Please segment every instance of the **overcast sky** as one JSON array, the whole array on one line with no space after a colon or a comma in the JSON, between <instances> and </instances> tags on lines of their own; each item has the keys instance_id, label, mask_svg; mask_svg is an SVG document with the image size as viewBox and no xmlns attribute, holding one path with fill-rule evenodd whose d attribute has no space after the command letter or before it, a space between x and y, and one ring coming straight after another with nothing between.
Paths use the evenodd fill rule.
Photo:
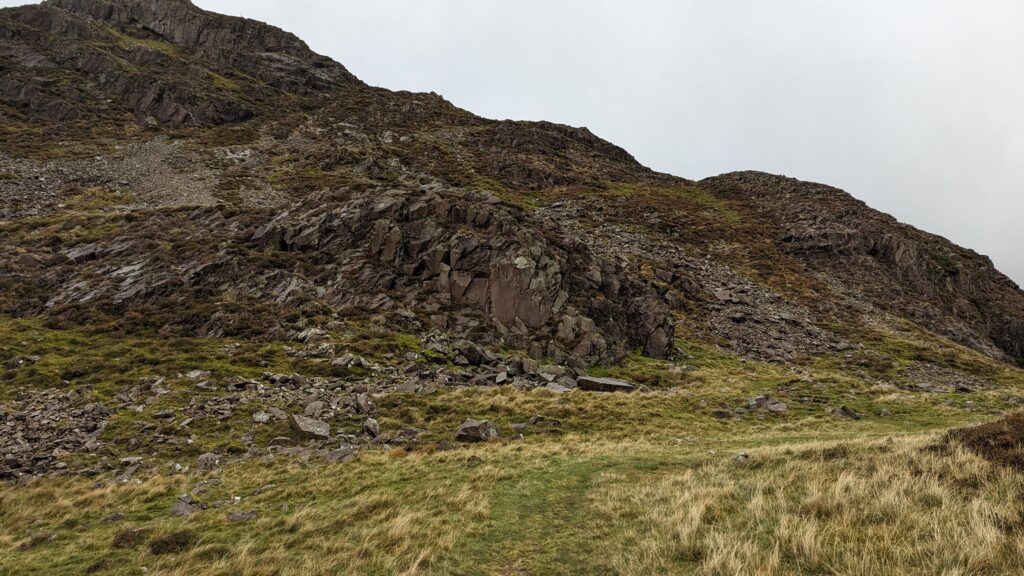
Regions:
<instances>
[{"instance_id":1,"label":"overcast sky","mask_svg":"<svg viewBox=\"0 0 1024 576\"><path fill-rule=\"evenodd\" d=\"M315 50L341 62L365 82L393 89L438 92L459 106L489 118L542 119L584 127L625 148L649 167L694 179L736 170L755 169L836 185L895 217L991 256L999 268L1024 285L1024 97L1024 1L1003 0L193 0L204 9L263 20L300 35Z\"/></svg>"}]
</instances>

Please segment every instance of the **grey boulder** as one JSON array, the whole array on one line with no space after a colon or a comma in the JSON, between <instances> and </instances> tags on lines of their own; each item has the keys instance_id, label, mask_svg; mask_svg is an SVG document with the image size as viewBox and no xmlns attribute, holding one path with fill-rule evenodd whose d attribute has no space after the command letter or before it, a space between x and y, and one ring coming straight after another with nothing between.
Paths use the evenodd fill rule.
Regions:
<instances>
[{"instance_id":1,"label":"grey boulder","mask_svg":"<svg viewBox=\"0 0 1024 576\"><path fill-rule=\"evenodd\" d=\"M608 378L587 376L582 376L577 379L577 386L580 390L599 392L631 392L635 390L636 386L628 382L612 378Z\"/></svg>"},{"instance_id":2,"label":"grey boulder","mask_svg":"<svg viewBox=\"0 0 1024 576\"><path fill-rule=\"evenodd\" d=\"M325 422L311 418L299 415L290 415L290 425L293 431L307 438L314 438L325 439L329 437L330 431L330 426Z\"/></svg>"},{"instance_id":3,"label":"grey boulder","mask_svg":"<svg viewBox=\"0 0 1024 576\"><path fill-rule=\"evenodd\" d=\"M487 441L499 437L499 430L497 426L491 422L468 419L456 431L455 438L457 441L469 443Z\"/></svg>"}]
</instances>

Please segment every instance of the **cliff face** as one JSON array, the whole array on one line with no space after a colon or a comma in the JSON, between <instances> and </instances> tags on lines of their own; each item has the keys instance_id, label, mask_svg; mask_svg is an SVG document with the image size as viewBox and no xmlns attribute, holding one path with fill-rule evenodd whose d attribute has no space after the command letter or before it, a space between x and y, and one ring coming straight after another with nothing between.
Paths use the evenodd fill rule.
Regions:
<instances>
[{"instance_id":1,"label":"cliff face","mask_svg":"<svg viewBox=\"0 0 1024 576\"><path fill-rule=\"evenodd\" d=\"M5 101L34 120L62 122L81 119L115 120L119 113L130 112L138 119L174 126L207 125L245 120L278 107L301 104L303 99L321 97L358 82L342 65L312 53L301 40L276 28L256 22L220 16L199 10L189 2L102 2L71 0L55 0L31 7L8 11L0 22L6 82L0 87Z\"/></svg>"},{"instance_id":2,"label":"cliff face","mask_svg":"<svg viewBox=\"0 0 1024 576\"><path fill-rule=\"evenodd\" d=\"M267 24L204 12L185 0L51 0L38 5L0 11L0 154L0 194L6 241L0 248L0 299L7 314L60 318L86 325L130 318L128 329L155 329L202 336L289 337L329 318L374 317L417 335L435 331L575 366L616 363L633 349L655 357L672 356L679 334L720 345L750 358L784 363L847 352L883 331L916 329L952 340L1008 363L1024 363L1024 294L982 256L897 222L833 188L757 173L730 174L696 183L645 169L626 152L585 130L547 123L495 122L461 111L434 94L397 93L365 86L340 64L311 52L301 40Z\"/></svg>"},{"instance_id":3,"label":"cliff face","mask_svg":"<svg viewBox=\"0 0 1024 576\"><path fill-rule=\"evenodd\" d=\"M1024 308L1024 294L1014 282L996 270L989 258L952 244L944 239L900 223L835 188L764 174L748 172L726 175L708 180L706 185L721 194L745 203L780 225L779 248L805 263L813 272L840 283L846 291L962 344L1017 362L1023 358L1024 326L1021 322L1021 312Z\"/></svg>"}]
</instances>

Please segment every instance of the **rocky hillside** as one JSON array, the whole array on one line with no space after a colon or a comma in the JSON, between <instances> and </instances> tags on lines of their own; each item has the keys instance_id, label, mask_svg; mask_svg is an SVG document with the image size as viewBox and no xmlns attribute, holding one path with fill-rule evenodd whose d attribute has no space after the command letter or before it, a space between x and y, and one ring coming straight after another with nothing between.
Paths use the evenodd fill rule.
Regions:
<instances>
[{"instance_id":1,"label":"rocky hillside","mask_svg":"<svg viewBox=\"0 0 1024 576\"><path fill-rule=\"evenodd\" d=\"M1005 423L935 438L950 427L992 418L1024 404L1024 293L983 256L894 220L833 187L745 171L697 181L653 172L583 127L482 119L437 96L375 89L273 25L205 12L185 0L49 0L0 13L0 573L223 574L418 574L887 573L1021 573L1024 560L1018 541L1024 479L987 462L1014 462L1021 444Z\"/></svg>"},{"instance_id":2,"label":"rocky hillside","mask_svg":"<svg viewBox=\"0 0 1024 576\"><path fill-rule=\"evenodd\" d=\"M781 360L848 347L861 326L904 320L1007 362L1024 361L1024 294L981 256L898 223L832 188L758 174L732 174L697 183L649 172L623 151L583 130L550 124L487 121L453 107L436 95L397 93L367 88L337 63L312 53L298 38L265 24L207 13L186 2L55 0L3 12L0 19L4 145L2 190L10 223L28 215L64 220L69 199L102 195L104 231L68 235L67 231L96 228L95 218L21 229L2 249L7 313L17 316L51 315L87 323L146 310L133 324L200 336L299 332L318 315L381 314L421 330L436 328L579 366L618 361L635 346L654 356L670 355L677 326L752 357Z\"/></svg>"}]
</instances>

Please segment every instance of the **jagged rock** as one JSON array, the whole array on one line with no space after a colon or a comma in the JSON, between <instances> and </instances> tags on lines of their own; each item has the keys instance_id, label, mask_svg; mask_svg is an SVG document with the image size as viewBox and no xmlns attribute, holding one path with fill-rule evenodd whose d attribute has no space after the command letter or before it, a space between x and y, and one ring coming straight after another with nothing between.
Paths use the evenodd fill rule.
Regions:
<instances>
[{"instance_id":1,"label":"jagged rock","mask_svg":"<svg viewBox=\"0 0 1024 576\"><path fill-rule=\"evenodd\" d=\"M291 415L289 421L291 429L302 436L315 439L325 439L329 437L330 433L330 426L326 422L298 415Z\"/></svg>"},{"instance_id":2,"label":"jagged rock","mask_svg":"<svg viewBox=\"0 0 1024 576\"><path fill-rule=\"evenodd\" d=\"M307 404L304 412L304 416L311 418L319 418L325 407L325 403L321 401L314 401Z\"/></svg>"},{"instance_id":3,"label":"jagged rock","mask_svg":"<svg viewBox=\"0 0 1024 576\"><path fill-rule=\"evenodd\" d=\"M839 418L855 420L861 420L861 415L844 405L839 407L832 411L832 416Z\"/></svg>"},{"instance_id":4,"label":"jagged rock","mask_svg":"<svg viewBox=\"0 0 1024 576\"><path fill-rule=\"evenodd\" d=\"M188 516L196 512L200 509L195 500L190 495L186 494L178 498L170 510L170 514L174 516Z\"/></svg>"},{"instance_id":5,"label":"jagged rock","mask_svg":"<svg viewBox=\"0 0 1024 576\"><path fill-rule=\"evenodd\" d=\"M631 392L636 390L636 386L626 381L610 378L586 376L579 376L576 381L577 387L582 390L600 392Z\"/></svg>"},{"instance_id":6,"label":"jagged rock","mask_svg":"<svg viewBox=\"0 0 1024 576\"><path fill-rule=\"evenodd\" d=\"M467 419L458 429L455 434L456 441L471 443L485 441L497 438L500 433L498 427L489 421L480 421L472 419Z\"/></svg>"},{"instance_id":7,"label":"jagged rock","mask_svg":"<svg viewBox=\"0 0 1024 576\"><path fill-rule=\"evenodd\" d=\"M226 520L230 523L234 523L251 522L257 520L260 514L256 511L230 511L226 513Z\"/></svg>"},{"instance_id":8,"label":"jagged rock","mask_svg":"<svg viewBox=\"0 0 1024 576\"><path fill-rule=\"evenodd\" d=\"M369 398L397 392L427 394L447 386L508 384L518 390L629 390L635 385L573 378L594 365L612 366L635 349L649 356L674 357L675 328L748 359L782 363L827 356L866 383L895 360L855 341L860 331L828 327L875 327L914 340L916 326L1007 363L1024 363L1024 293L982 256L905 225L830 187L754 172L728 174L695 183L646 170L626 152L583 129L544 123L485 121L430 94L395 93L364 86L339 64L314 54L300 40L271 26L203 11L185 0L53 0L0 14L0 107L5 138L0 139L0 217L14 232L0 247L0 295L5 315L94 329L119 321L124 332L206 338L215 351L271 367L249 346L291 340L283 352L310 374L266 374L258 381L197 369L132 383L111 397L74 386L95 380L86 361L53 375L19 346L2 360L2 378L16 382L0 411L0 478L26 482L39 475L75 473L112 473L123 483L159 464L148 455L187 450L205 424L231 426L253 411L256 425L290 418L279 406L304 413L291 419L296 438L328 438L329 422L372 421L377 409ZM913 392L989 393L1000 383L921 360L902 371L894 386ZM719 407L711 416L737 419L756 410L782 414L788 406L765 396L744 407ZM104 428L113 412L140 417L126 437L108 443ZM326 441L295 449L293 440L276 438L272 453L323 457ZM252 445L267 425L235 434L255 458L271 456ZM14 389L38 377L60 376L54 390ZM403 433L375 441L391 445L416 439ZM980 402L953 402L965 410L990 409ZM183 385L196 393L174 407ZM693 189L715 204L693 202ZM480 191L483 181L507 194ZM844 406L836 417L860 417ZM145 453L147 461L117 457Z\"/></svg>"},{"instance_id":9,"label":"jagged rock","mask_svg":"<svg viewBox=\"0 0 1024 576\"><path fill-rule=\"evenodd\" d=\"M765 395L750 399L748 402L747 409L752 410L763 409L776 414L783 413L788 409L788 405Z\"/></svg>"},{"instance_id":10,"label":"jagged rock","mask_svg":"<svg viewBox=\"0 0 1024 576\"><path fill-rule=\"evenodd\" d=\"M371 402L366 394L356 394L356 407L359 414L370 415L376 411L375 405Z\"/></svg>"},{"instance_id":11,"label":"jagged rock","mask_svg":"<svg viewBox=\"0 0 1024 576\"><path fill-rule=\"evenodd\" d=\"M295 442L293 439L286 437L275 437L268 442L268 448L286 448L295 446Z\"/></svg>"},{"instance_id":12,"label":"jagged rock","mask_svg":"<svg viewBox=\"0 0 1024 576\"><path fill-rule=\"evenodd\" d=\"M496 360L495 356L489 351L474 343L467 341L460 341L453 343L453 348L467 360L470 365L475 366L479 366L491 363Z\"/></svg>"},{"instance_id":13,"label":"jagged rock","mask_svg":"<svg viewBox=\"0 0 1024 576\"><path fill-rule=\"evenodd\" d=\"M345 446L329 452L324 456L326 462L333 463L345 462L354 459L356 453L354 448L350 446Z\"/></svg>"},{"instance_id":14,"label":"jagged rock","mask_svg":"<svg viewBox=\"0 0 1024 576\"><path fill-rule=\"evenodd\" d=\"M363 426L363 430L370 436L374 438L379 437L381 432L379 424L374 418L369 418L364 421Z\"/></svg>"},{"instance_id":15,"label":"jagged rock","mask_svg":"<svg viewBox=\"0 0 1024 576\"><path fill-rule=\"evenodd\" d=\"M206 453L198 457L196 467L201 472L209 472L219 467L221 463L221 458L218 454L212 453Z\"/></svg>"}]
</instances>

